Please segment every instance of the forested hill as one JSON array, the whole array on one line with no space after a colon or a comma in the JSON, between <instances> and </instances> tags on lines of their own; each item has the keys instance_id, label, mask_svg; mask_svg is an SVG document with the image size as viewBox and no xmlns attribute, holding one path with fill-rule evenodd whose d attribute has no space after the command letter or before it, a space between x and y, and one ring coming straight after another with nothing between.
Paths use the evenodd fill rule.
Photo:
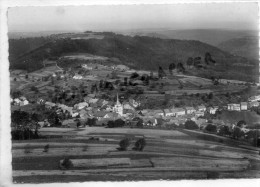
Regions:
<instances>
[{"instance_id":1,"label":"forested hill","mask_svg":"<svg viewBox=\"0 0 260 187\"><path fill-rule=\"evenodd\" d=\"M259 59L259 43L258 45L259 40L258 37L242 37L238 38L234 38L221 43L217 46L221 49L229 52L236 55L245 57L251 59Z\"/></svg>"},{"instance_id":2,"label":"forested hill","mask_svg":"<svg viewBox=\"0 0 260 187\"><path fill-rule=\"evenodd\" d=\"M48 58L59 57L68 53L87 53L110 57L115 57L121 60L122 63L129 65L134 68L139 68L149 70L157 70L159 65L167 69L170 63L177 63L182 62L184 65L189 57L195 58L200 56L204 64L204 55L209 52L216 63L213 68L212 64L209 65L211 70L215 68L218 72L226 72L230 70L239 73L238 79L248 79L252 74L256 74L255 70L258 66L258 62L252 60L250 61L245 58L234 56L215 47L198 41L186 40L163 39L141 36L129 37L131 36L118 35L111 33L105 33L103 39L78 39L74 40L69 38L52 37L52 41L33 50L22 55L17 50L17 44L20 40L13 40L10 44L10 68L17 69L25 69L31 71L42 68L42 60ZM12 55L12 51L16 51L16 53ZM33 39L38 40L38 37Z\"/></svg>"}]
</instances>

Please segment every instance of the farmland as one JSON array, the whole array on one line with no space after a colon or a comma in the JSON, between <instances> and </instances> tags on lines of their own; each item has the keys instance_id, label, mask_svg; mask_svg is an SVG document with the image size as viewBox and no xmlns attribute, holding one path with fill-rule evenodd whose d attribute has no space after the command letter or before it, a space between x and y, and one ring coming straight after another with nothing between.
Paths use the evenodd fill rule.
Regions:
<instances>
[{"instance_id":1,"label":"farmland","mask_svg":"<svg viewBox=\"0 0 260 187\"><path fill-rule=\"evenodd\" d=\"M260 164L259 149L246 145L244 147L234 143L231 144L224 141L210 141L206 139L201 139L191 134L184 131L121 128L111 129L100 127L86 127L79 129L53 128L44 128L40 130L40 135L51 136L53 138L45 139L14 141L12 142L13 168L13 178L14 182L39 183L85 181L112 181L169 179L173 180L182 179L200 179L223 178L255 178L260 176L259 170ZM127 151L121 151L117 150L119 141L126 137L132 142ZM136 140L143 137L146 139L146 145L143 151L136 151L132 149ZM69 158L74 166L66 170L60 169L59 163L65 158ZM48 151L44 151L44 147L48 144L49 147Z\"/></svg>"}]
</instances>

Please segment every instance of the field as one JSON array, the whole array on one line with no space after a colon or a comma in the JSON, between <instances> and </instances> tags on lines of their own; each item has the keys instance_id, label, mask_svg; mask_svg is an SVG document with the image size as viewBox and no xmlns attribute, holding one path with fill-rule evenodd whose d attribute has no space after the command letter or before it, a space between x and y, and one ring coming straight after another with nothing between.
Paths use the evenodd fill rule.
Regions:
<instances>
[{"instance_id":1,"label":"field","mask_svg":"<svg viewBox=\"0 0 260 187\"><path fill-rule=\"evenodd\" d=\"M45 139L18 141L13 141L12 145L13 165L13 181L19 183L39 183L85 181L113 181L136 180L151 180L168 179L172 180L183 179L201 179L224 178L253 178L260 177L259 169L260 165L260 158L258 149L247 145L239 146L235 143L230 144L225 141L210 141L206 139L201 139L189 132L173 130L132 129L124 128L111 129L99 127L87 127L82 129L50 128L44 128L40 130L40 134L50 136L53 138ZM127 136L132 141L127 151L121 151L117 150L119 141ZM146 140L146 145L143 151L139 151L131 150L134 146L135 141L144 136ZM73 165L72 167L66 170L60 169L59 165L65 157L70 159ZM44 145L49 145L48 151L44 151Z\"/></svg>"}]
</instances>

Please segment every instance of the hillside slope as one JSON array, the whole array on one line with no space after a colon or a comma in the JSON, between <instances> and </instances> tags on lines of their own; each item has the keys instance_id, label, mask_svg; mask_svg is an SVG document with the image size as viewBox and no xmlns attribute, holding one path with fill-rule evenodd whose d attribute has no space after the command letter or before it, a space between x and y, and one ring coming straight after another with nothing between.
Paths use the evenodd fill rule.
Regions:
<instances>
[{"instance_id":1,"label":"hillside slope","mask_svg":"<svg viewBox=\"0 0 260 187\"><path fill-rule=\"evenodd\" d=\"M258 37L243 37L239 38L234 38L221 43L217 46L221 49L229 52L232 54L236 55L241 56L252 59L259 59L259 50L258 41Z\"/></svg>"},{"instance_id":2,"label":"hillside slope","mask_svg":"<svg viewBox=\"0 0 260 187\"><path fill-rule=\"evenodd\" d=\"M133 37L121 35L116 35L112 33L106 33L104 39L81 39L73 40L69 38L61 39L62 38L53 39L53 41L39 48L26 53L18 58L14 58L10 59L11 64L10 68L17 69L17 68L24 69L31 71L41 68L42 60L48 58L59 57L65 54L72 53L86 53L110 57L116 57L125 64L129 65L133 68L137 68L149 70L157 70L159 65L166 69L168 69L169 64L181 62L185 64L189 57L201 57L204 64L204 59L205 53L209 52L215 61L217 62L215 66L212 64L208 65L211 70L215 71L222 72L221 76L241 80L256 80L256 75L259 73L255 71L258 66L257 61L251 60L250 61L245 58L234 56L217 48L198 41L188 40L183 40L163 39L137 36ZM200 75L200 70L193 70L197 75ZM203 76L207 76L204 70L203 72ZM208 76L212 76L212 72ZM11 47L16 47L15 45Z\"/></svg>"},{"instance_id":3,"label":"hillside slope","mask_svg":"<svg viewBox=\"0 0 260 187\"><path fill-rule=\"evenodd\" d=\"M221 43L234 38L238 38L247 36L254 37L258 37L258 31L244 30L239 31L235 30L227 30L207 29L191 29L189 30L170 30L142 31L136 32L136 35L146 36L157 37L164 39L170 39L191 40L197 40L214 46L218 46ZM130 34L135 35L135 32Z\"/></svg>"}]
</instances>

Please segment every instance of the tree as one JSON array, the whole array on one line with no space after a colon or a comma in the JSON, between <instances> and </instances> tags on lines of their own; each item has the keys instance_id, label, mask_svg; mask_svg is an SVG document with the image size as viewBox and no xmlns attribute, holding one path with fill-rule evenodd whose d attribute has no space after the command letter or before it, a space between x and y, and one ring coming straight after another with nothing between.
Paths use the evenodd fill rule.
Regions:
<instances>
[{"instance_id":1,"label":"tree","mask_svg":"<svg viewBox=\"0 0 260 187\"><path fill-rule=\"evenodd\" d=\"M193 61L193 63L196 68L200 68L201 66L201 57L195 57Z\"/></svg>"},{"instance_id":2,"label":"tree","mask_svg":"<svg viewBox=\"0 0 260 187\"><path fill-rule=\"evenodd\" d=\"M127 149L130 145L130 140L127 138L124 139L119 142L119 146L120 146L119 150L124 151L128 150Z\"/></svg>"},{"instance_id":3,"label":"tree","mask_svg":"<svg viewBox=\"0 0 260 187\"><path fill-rule=\"evenodd\" d=\"M125 121L123 121L123 120L119 118L120 119L115 120L114 124L116 128L117 127L123 127L125 125Z\"/></svg>"},{"instance_id":4,"label":"tree","mask_svg":"<svg viewBox=\"0 0 260 187\"><path fill-rule=\"evenodd\" d=\"M30 114L24 111L16 110L11 113L11 121L13 125L14 128L11 133L12 137L12 139L19 140L24 140L33 138L37 138L32 131L33 127L33 125L31 122L30 124L31 120Z\"/></svg>"},{"instance_id":5,"label":"tree","mask_svg":"<svg viewBox=\"0 0 260 187\"><path fill-rule=\"evenodd\" d=\"M86 125L91 126L89 127L94 126L96 125L96 123L97 119L95 118L88 118L87 123L86 121Z\"/></svg>"},{"instance_id":6,"label":"tree","mask_svg":"<svg viewBox=\"0 0 260 187\"><path fill-rule=\"evenodd\" d=\"M216 63L215 60L213 60L210 53L208 51L207 53L206 51L204 60L207 65L209 65L210 62L214 64Z\"/></svg>"},{"instance_id":7,"label":"tree","mask_svg":"<svg viewBox=\"0 0 260 187\"><path fill-rule=\"evenodd\" d=\"M224 125L220 126L218 133L218 135L223 136L227 136L225 135L230 136L231 134L231 133L228 126Z\"/></svg>"},{"instance_id":8,"label":"tree","mask_svg":"<svg viewBox=\"0 0 260 187\"><path fill-rule=\"evenodd\" d=\"M33 91L37 93L39 92L38 88L34 86L32 86L31 89L31 91Z\"/></svg>"},{"instance_id":9,"label":"tree","mask_svg":"<svg viewBox=\"0 0 260 187\"><path fill-rule=\"evenodd\" d=\"M185 69L182 63L181 62L177 64L177 71L179 72L183 72L181 73L185 72Z\"/></svg>"},{"instance_id":10,"label":"tree","mask_svg":"<svg viewBox=\"0 0 260 187\"><path fill-rule=\"evenodd\" d=\"M133 148L134 150L143 151L144 148L146 144L146 142L145 138L141 138L137 140L135 144L135 147Z\"/></svg>"},{"instance_id":11,"label":"tree","mask_svg":"<svg viewBox=\"0 0 260 187\"><path fill-rule=\"evenodd\" d=\"M209 100L213 99L213 93L211 92L210 94L209 92L208 99L211 99Z\"/></svg>"},{"instance_id":12,"label":"tree","mask_svg":"<svg viewBox=\"0 0 260 187\"><path fill-rule=\"evenodd\" d=\"M132 73L130 77L132 79L134 79L140 76L139 75L137 72L133 72L135 73Z\"/></svg>"},{"instance_id":13,"label":"tree","mask_svg":"<svg viewBox=\"0 0 260 187\"><path fill-rule=\"evenodd\" d=\"M192 130L197 129L199 128L197 124L193 121L191 120L187 120L184 125L185 128L188 129Z\"/></svg>"},{"instance_id":14,"label":"tree","mask_svg":"<svg viewBox=\"0 0 260 187\"><path fill-rule=\"evenodd\" d=\"M158 77L162 79L162 78L166 76L166 74L162 68L163 67L159 66L158 73Z\"/></svg>"},{"instance_id":15,"label":"tree","mask_svg":"<svg viewBox=\"0 0 260 187\"><path fill-rule=\"evenodd\" d=\"M18 98L22 96L22 92L18 90L16 91L11 91L11 94L12 98Z\"/></svg>"},{"instance_id":16,"label":"tree","mask_svg":"<svg viewBox=\"0 0 260 187\"><path fill-rule=\"evenodd\" d=\"M128 84L128 78L126 77L124 77L124 86L127 86Z\"/></svg>"},{"instance_id":17,"label":"tree","mask_svg":"<svg viewBox=\"0 0 260 187\"><path fill-rule=\"evenodd\" d=\"M205 132L206 131L214 133L217 132L217 126L212 124L208 124L205 128Z\"/></svg>"},{"instance_id":18,"label":"tree","mask_svg":"<svg viewBox=\"0 0 260 187\"><path fill-rule=\"evenodd\" d=\"M190 68L193 64L193 58L191 57L189 57L186 62L187 66Z\"/></svg>"},{"instance_id":19,"label":"tree","mask_svg":"<svg viewBox=\"0 0 260 187\"><path fill-rule=\"evenodd\" d=\"M174 63L173 63L172 62L169 66L169 72L172 76L173 72L172 72L176 67Z\"/></svg>"},{"instance_id":20,"label":"tree","mask_svg":"<svg viewBox=\"0 0 260 187\"><path fill-rule=\"evenodd\" d=\"M245 120L241 120L237 122L237 126L241 128L242 127L246 125L246 121Z\"/></svg>"},{"instance_id":21,"label":"tree","mask_svg":"<svg viewBox=\"0 0 260 187\"><path fill-rule=\"evenodd\" d=\"M61 126L61 123L59 117L55 111L50 111L48 115L47 114L47 118L49 122L52 126Z\"/></svg>"},{"instance_id":22,"label":"tree","mask_svg":"<svg viewBox=\"0 0 260 187\"><path fill-rule=\"evenodd\" d=\"M238 139L242 137L243 135L244 137L244 133L239 127L235 126L237 127L234 127L232 134L232 136L234 139Z\"/></svg>"}]
</instances>

